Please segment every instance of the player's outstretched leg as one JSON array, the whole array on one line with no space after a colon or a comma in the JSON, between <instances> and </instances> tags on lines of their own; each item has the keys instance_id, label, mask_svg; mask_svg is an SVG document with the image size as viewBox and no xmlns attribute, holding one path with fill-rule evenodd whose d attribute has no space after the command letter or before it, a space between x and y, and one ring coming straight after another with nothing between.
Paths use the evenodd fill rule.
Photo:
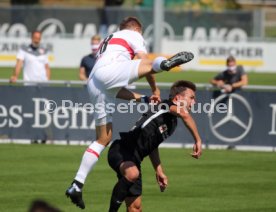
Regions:
<instances>
[{"instance_id":1,"label":"player's outstretched leg","mask_svg":"<svg viewBox=\"0 0 276 212\"><path fill-rule=\"evenodd\" d=\"M74 181L68 189L66 190L65 195L71 199L72 203L74 203L74 204L82 209L86 208L85 207L84 200L83 202L82 195L82 191L78 188L81 187L83 186L81 185L77 185L77 183L79 183Z\"/></svg>"},{"instance_id":2,"label":"player's outstretched leg","mask_svg":"<svg viewBox=\"0 0 276 212\"><path fill-rule=\"evenodd\" d=\"M181 65L190 61L194 58L194 57L193 53L189 52L188 52L182 51L184 52L180 52L168 59L161 62L160 67L162 70L170 71L169 70L177 66Z\"/></svg>"}]
</instances>

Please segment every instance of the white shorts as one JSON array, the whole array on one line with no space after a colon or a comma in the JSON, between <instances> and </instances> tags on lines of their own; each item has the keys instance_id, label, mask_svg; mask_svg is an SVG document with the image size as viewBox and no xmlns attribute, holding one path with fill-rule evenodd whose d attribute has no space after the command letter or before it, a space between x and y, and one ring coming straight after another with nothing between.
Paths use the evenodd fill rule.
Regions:
<instances>
[{"instance_id":1,"label":"white shorts","mask_svg":"<svg viewBox=\"0 0 276 212\"><path fill-rule=\"evenodd\" d=\"M138 79L138 70L141 60L129 60L131 61L115 62L108 65L100 67L101 68L94 69L89 78L88 83L88 90L91 101L94 107L94 116L97 127L98 126L106 124L105 122L112 122L112 115L115 111L116 107L115 106L115 102L116 96L118 92L121 88L126 86L130 84ZM107 117L104 119L102 118Z\"/></svg>"}]
</instances>

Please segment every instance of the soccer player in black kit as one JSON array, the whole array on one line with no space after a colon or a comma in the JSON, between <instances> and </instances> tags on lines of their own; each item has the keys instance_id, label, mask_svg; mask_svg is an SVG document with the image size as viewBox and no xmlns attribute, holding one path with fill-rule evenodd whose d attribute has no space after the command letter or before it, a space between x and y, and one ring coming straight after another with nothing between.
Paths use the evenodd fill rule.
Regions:
<instances>
[{"instance_id":1,"label":"soccer player in black kit","mask_svg":"<svg viewBox=\"0 0 276 212\"><path fill-rule=\"evenodd\" d=\"M156 178L162 192L167 186L168 180L163 171L159 156L158 147L165 139L172 135L176 128L177 124L177 118L180 117L193 136L195 142L191 156L197 159L201 156L201 139L198 132L197 127L192 117L189 113L193 104L195 103L195 95L196 87L192 82L180 80L174 83L170 90L170 98L161 102L162 106L156 104L155 109L158 108L160 110L150 110L139 119L133 129L128 132L120 133L120 139L114 141L111 146L108 153L108 160L109 164L117 174L118 180L113 189L110 205L109 212L114 212L118 210L122 202L125 201L127 207L127 211L132 212L137 211L141 211L141 202L142 186L140 165L144 157L149 156L156 173Z\"/></svg>"}]
</instances>

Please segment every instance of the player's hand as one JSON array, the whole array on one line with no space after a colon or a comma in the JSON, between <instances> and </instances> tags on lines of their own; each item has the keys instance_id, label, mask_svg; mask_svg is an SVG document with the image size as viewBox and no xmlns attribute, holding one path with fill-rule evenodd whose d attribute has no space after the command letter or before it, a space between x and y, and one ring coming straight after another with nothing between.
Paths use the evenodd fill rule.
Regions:
<instances>
[{"instance_id":1,"label":"player's hand","mask_svg":"<svg viewBox=\"0 0 276 212\"><path fill-rule=\"evenodd\" d=\"M160 90L157 86L153 92L152 96L150 98L150 103L157 104L161 102L160 94Z\"/></svg>"},{"instance_id":2,"label":"player's hand","mask_svg":"<svg viewBox=\"0 0 276 212\"><path fill-rule=\"evenodd\" d=\"M150 98L150 103L157 104L161 102L161 99L159 95L152 95Z\"/></svg>"},{"instance_id":3,"label":"player's hand","mask_svg":"<svg viewBox=\"0 0 276 212\"><path fill-rule=\"evenodd\" d=\"M10 82L13 83L15 83L17 81L17 77L15 76L11 76L10 78Z\"/></svg>"},{"instance_id":4,"label":"player's hand","mask_svg":"<svg viewBox=\"0 0 276 212\"><path fill-rule=\"evenodd\" d=\"M160 188L160 191L163 192L164 192L168 184L168 179L166 175L162 172L160 172L158 173L157 171L156 175L156 179L158 184Z\"/></svg>"},{"instance_id":5,"label":"player's hand","mask_svg":"<svg viewBox=\"0 0 276 212\"><path fill-rule=\"evenodd\" d=\"M201 141L198 141L194 144L193 149L193 153L190 155L196 159L199 159L202 154L202 150Z\"/></svg>"}]
</instances>

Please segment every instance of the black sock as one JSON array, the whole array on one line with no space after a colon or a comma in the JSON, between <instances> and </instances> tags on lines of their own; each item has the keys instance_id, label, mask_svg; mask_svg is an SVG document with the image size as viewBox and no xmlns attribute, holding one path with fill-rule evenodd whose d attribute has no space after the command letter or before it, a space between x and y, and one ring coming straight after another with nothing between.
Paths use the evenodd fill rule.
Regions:
<instances>
[{"instance_id":1,"label":"black sock","mask_svg":"<svg viewBox=\"0 0 276 212\"><path fill-rule=\"evenodd\" d=\"M74 184L75 183L81 190L83 188L83 184L80 182L76 180L73 180L72 184Z\"/></svg>"},{"instance_id":2,"label":"black sock","mask_svg":"<svg viewBox=\"0 0 276 212\"><path fill-rule=\"evenodd\" d=\"M130 188L134 183L129 181L124 177L122 177L117 183L114 187L113 189L112 196L110 201L110 205L109 212L117 212L122 203L125 199L127 196L128 192Z\"/></svg>"}]
</instances>

